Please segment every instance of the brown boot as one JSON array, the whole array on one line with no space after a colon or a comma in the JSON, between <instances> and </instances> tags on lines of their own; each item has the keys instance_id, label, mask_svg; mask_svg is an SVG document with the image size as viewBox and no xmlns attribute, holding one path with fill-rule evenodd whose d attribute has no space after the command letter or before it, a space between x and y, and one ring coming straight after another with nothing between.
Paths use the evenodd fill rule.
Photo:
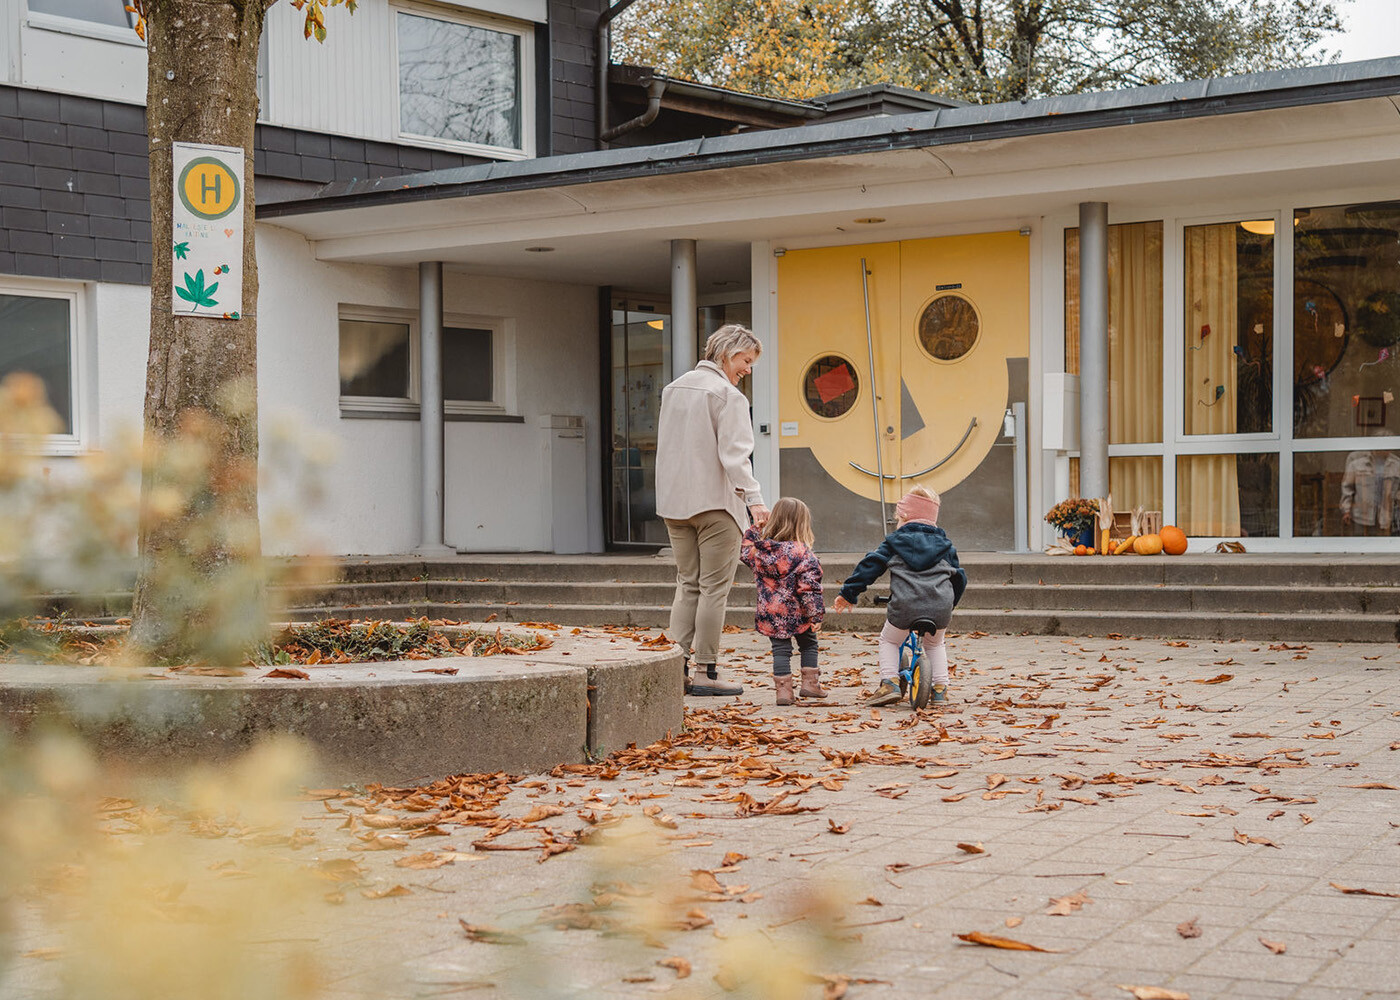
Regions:
<instances>
[{"instance_id":1,"label":"brown boot","mask_svg":"<svg viewBox=\"0 0 1400 1000\"><path fill-rule=\"evenodd\" d=\"M799 696L803 698L827 698L828 692L820 685L820 670L816 667L802 667L801 672L801 684L799 692Z\"/></svg>"},{"instance_id":2,"label":"brown boot","mask_svg":"<svg viewBox=\"0 0 1400 1000\"><path fill-rule=\"evenodd\" d=\"M792 706L795 702L793 691L793 678L790 674L774 675L774 683L776 694L776 705L781 706Z\"/></svg>"}]
</instances>

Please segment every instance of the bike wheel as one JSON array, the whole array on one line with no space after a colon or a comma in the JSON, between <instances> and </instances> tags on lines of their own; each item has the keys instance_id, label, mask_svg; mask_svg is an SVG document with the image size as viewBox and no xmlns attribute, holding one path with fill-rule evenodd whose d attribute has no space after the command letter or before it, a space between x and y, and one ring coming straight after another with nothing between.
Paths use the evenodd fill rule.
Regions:
<instances>
[{"instance_id":1,"label":"bike wheel","mask_svg":"<svg viewBox=\"0 0 1400 1000\"><path fill-rule=\"evenodd\" d=\"M898 678L901 698L909 691L912 672L911 664L912 654L908 645L902 645L900 651L900 658Z\"/></svg>"},{"instance_id":2,"label":"bike wheel","mask_svg":"<svg viewBox=\"0 0 1400 1000\"><path fill-rule=\"evenodd\" d=\"M913 662L909 694L911 706L916 710L924 708L929 702L932 688L931 673L931 667L926 653L921 648L918 656Z\"/></svg>"}]
</instances>

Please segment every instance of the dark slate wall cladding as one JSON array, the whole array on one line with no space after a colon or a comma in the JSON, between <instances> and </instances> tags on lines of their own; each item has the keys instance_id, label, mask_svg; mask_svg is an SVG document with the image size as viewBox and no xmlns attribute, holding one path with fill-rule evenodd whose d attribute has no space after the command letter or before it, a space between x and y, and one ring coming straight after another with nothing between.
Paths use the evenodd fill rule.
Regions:
<instances>
[{"instance_id":1,"label":"dark slate wall cladding","mask_svg":"<svg viewBox=\"0 0 1400 1000\"><path fill-rule=\"evenodd\" d=\"M149 181L144 108L0 85L0 274L139 284L150 283ZM459 154L259 125L255 142L255 173L260 176L315 183L386 176L457 166L480 160Z\"/></svg>"},{"instance_id":2,"label":"dark slate wall cladding","mask_svg":"<svg viewBox=\"0 0 1400 1000\"><path fill-rule=\"evenodd\" d=\"M597 20L606 0L550 0L548 11L552 52L553 154L566 154L596 149L595 94L594 70Z\"/></svg>"}]
</instances>

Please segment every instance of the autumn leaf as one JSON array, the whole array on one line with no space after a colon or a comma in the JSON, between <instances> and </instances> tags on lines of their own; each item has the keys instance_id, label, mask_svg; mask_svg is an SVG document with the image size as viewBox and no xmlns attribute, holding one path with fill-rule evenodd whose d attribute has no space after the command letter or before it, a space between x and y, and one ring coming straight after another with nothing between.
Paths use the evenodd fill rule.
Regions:
<instances>
[{"instance_id":1,"label":"autumn leaf","mask_svg":"<svg viewBox=\"0 0 1400 1000\"><path fill-rule=\"evenodd\" d=\"M1132 994L1135 1000L1191 1000L1189 992L1177 991L1155 986L1140 986L1117 984L1117 988L1124 990Z\"/></svg>"},{"instance_id":2,"label":"autumn leaf","mask_svg":"<svg viewBox=\"0 0 1400 1000\"><path fill-rule=\"evenodd\" d=\"M306 680L310 679L310 675L306 672L295 668L285 667L280 667L261 676L264 678L287 679L297 679Z\"/></svg>"},{"instance_id":3,"label":"autumn leaf","mask_svg":"<svg viewBox=\"0 0 1400 1000\"><path fill-rule=\"evenodd\" d=\"M1199 938L1203 932L1197 922L1200 917L1194 917L1177 925L1176 930L1180 937L1187 939Z\"/></svg>"},{"instance_id":4,"label":"autumn leaf","mask_svg":"<svg viewBox=\"0 0 1400 1000\"><path fill-rule=\"evenodd\" d=\"M1009 950L1030 951L1048 953L1054 953L1053 949L1047 949L1014 939L1006 938L975 931L964 934L954 934L959 939L977 945Z\"/></svg>"},{"instance_id":5,"label":"autumn leaf","mask_svg":"<svg viewBox=\"0 0 1400 1000\"><path fill-rule=\"evenodd\" d=\"M1251 844L1256 844L1276 848L1281 846L1267 838L1247 835L1236 829L1233 836L1234 841L1242 845Z\"/></svg>"},{"instance_id":6,"label":"autumn leaf","mask_svg":"<svg viewBox=\"0 0 1400 1000\"><path fill-rule=\"evenodd\" d=\"M959 850L969 854L982 854L986 852L981 842L975 844L960 842L955 845Z\"/></svg>"},{"instance_id":7,"label":"autumn leaf","mask_svg":"<svg viewBox=\"0 0 1400 1000\"><path fill-rule=\"evenodd\" d=\"M1391 790L1400 790L1396 785L1380 782L1366 782L1366 783L1342 785L1346 787L1362 789Z\"/></svg>"},{"instance_id":8,"label":"autumn leaf","mask_svg":"<svg viewBox=\"0 0 1400 1000\"><path fill-rule=\"evenodd\" d=\"M828 819L828 828L830 833L842 835L850 831L850 826L836 823L836 821Z\"/></svg>"},{"instance_id":9,"label":"autumn leaf","mask_svg":"<svg viewBox=\"0 0 1400 1000\"><path fill-rule=\"evenodd\" d=\"M986 777L986 782L988 790L995 789L1007 781L1006 775L999 773L994 773Z\"/></svg>"},{"instance_id":10,"label":"autumn leaf","mask_svg":"<svg viewBox=\"0 0 1400 1000\"><path fill-rule=\"evenodd\" d=\"M368 899L375 899L406 896L412 895L412 891L401 885L396 884L392 888L381 890L361 890L361 895Z\"/></svg>"},{"instance_id":11,"label":"autumn leaf","mask_svg":"<svg viewBox=\"0 0 1400 1000\"><path fill-rule=\"evenodd\" d=\"M692 870L690 878L691 887L707 893L724 893L724 887L710 870Z\"/></svg>"},{"instance_id":12,"label":"autumn leaf","mask_svg":"<svg viewBox=\"0 0 1400 1000\"><path fill-rule=\"evenodd\" d=\"M1056 916L1066 916L1071 915L1092 901L1085 892L1081 891L1069 895L1050 899L1048 908L1044 911L1045 915Z\"/></svg>"},{"instance_id":13,"label":"autumn leaf","mask_svg":"<svg viewBox=\"0 0 1400 1000\"><path fill-rule=\"evenodd\" d=\"M1013 916L1011 917L1007 917L1004 922L1005 926L1009 929L1014 928L1023 923L1023 918L1018 916Z\"/></svg>"},{"instance_id":14,"label":"autumn leaf","mask_svg":"<svg viewBox=\"0 0 1400 1000\"><path fill-rule=\"evenodd\" d=\"M517 935L502 931L488 926L471 924L459 917L459 923L463 929L468 939L475 942L502 945L525 945L525 940Z\"/></svg>"},{"instance_id":15,"label":"autumn leaf","mask_svg":"<svg viewBox=\"0 0 1400 1000\"><path fill-rule=\"evenodd\" d=\"M1393 893L1383 892L1362 888L1347 887L1334 882L1329 882L1332 887L1345 894L1352 894L1391 898L1400 898L1400 893Z\"/></svg>"},{"instance_id":16,"label":"autumn leaf","mask_svg":"<svg viewBox=\"0 0 1400 1000\"><path fill-rule=\"evenodd\" d=\"M403 868L418 870L430 870L454 863L455 855L451 853L438 854L429 851L418 854L403 857L395 860L395 866Z\"/></svg>"},{"instance_id":17,"label":"autumn leaf","mask_svg":"<svg viewBox=\"0 0 1400 1000\"><path fill-rule=\"evenodd\" d=\"M661 960L656 963L658 966L670 968L674 970L677 979L683 979L689 977L692 971L692 966L690 962L684 958L677 956L672 956Z\"/></svg>"},{"instance_id":18,"label":"autumn leaf","mask_svg":"<svg viewBox=\"0 0 1400 1000\"><path fill-rule=\"evenodd\" d=\"M1231 674L1221 673L1212 678L1204 679L1191 679L1193 683L1208 685L1220 684L1230 681L1235 677Z\"/></svg>"},{"instance_id":19,"label":"autumn leaf","mask_svg":"<svg viewBox=\"0 0 1400 1000\"><path fill-rule=\"evenodd\" d=\"M1287 948L1286 944L1282 942L1268 940L1261 937L1258 939L1260 943L1274 954L1278 955L1286 952Z\"/></svg>"}]
</instances>

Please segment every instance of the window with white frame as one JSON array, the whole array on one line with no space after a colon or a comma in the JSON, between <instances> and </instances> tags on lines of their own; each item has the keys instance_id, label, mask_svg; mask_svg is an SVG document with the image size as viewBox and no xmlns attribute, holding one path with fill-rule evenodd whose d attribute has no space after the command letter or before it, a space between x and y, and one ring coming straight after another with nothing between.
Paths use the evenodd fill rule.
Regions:
<instances>
[{"instance_id":1,"label":"window with white frame","mask_svg":"<svg viewBox=\"0 0 1400 1000\"><path fill-rule=\"evenodd\" d=\"M398 129L399 137L435 141L454 148L472 147L498 155L531 155L533 148L532 98L533 58L531 27L470 17L427 7L403 6L394 9L394 23L398 69Z\"/></svg>"},{"instance_id":2,"label":"window with white frame","mask_svg":"<svg viewBox=\"0 0 1400 1000\"><path fill-rule=\"evenodd\" d=\"M339 323L339 358L340 404L343 415L358 416L412 417L418 413L421 399L418 352L418 325L416 317L379 311L342 310ZM442 385L445 413L464 417L506 415L513 398L507 378L509 349L505 320L479 317L447 316L444 323L442 355Z\"/></svg>"},{"instance_id":3,"label":"window with white frame","mask_svg":"<svg viewBox=\"0 0 1400 1000\"><path fill-rule=\"evenodd\" d=\"M45 441L45 451L52 453L72 453L78 449L79 414L77 320L77 291L37 288L7 282L0 284L0 378L20 372L36 375L43 383L48 403L58 416L58 430Z\"/></svg>"},{"instance_id":4,"label":"window with white frame","mask_svg":"<svg viewBox=\"0 0 1400 1000\"><path fill-rule=\"evenodd\" d=\"M80 32L105 39L137 44L144 44L134 31L135 15L129 8L125 0L28 0L29 22L35 26L73 32Z\"/></svg>"}]
</instances>

